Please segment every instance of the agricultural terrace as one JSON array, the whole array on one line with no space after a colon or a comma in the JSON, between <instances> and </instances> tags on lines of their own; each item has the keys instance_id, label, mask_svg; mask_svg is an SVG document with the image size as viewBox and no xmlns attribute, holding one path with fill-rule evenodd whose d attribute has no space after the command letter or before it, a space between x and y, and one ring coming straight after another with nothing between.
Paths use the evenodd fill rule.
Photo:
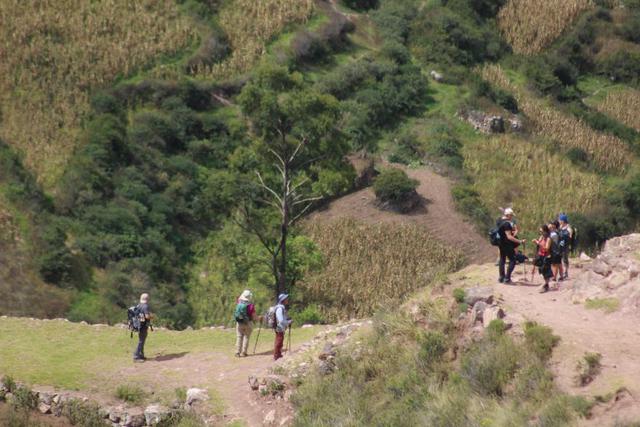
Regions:
<instances>
[{"instance_id":1,"label":"agricultural terrace","mask_svg":"<svg viewBox=\"0 0 640 427\"><path fill-rule=\"evenodd\" d=\"M238 0L233 2L227 2L220 12L219 19L220 24L229 40L232 52L229 58L218 64L202 67L198 70L197 75L201 77L228 78L237 74L248 71L266 51L266 46L268 42L288 25L295 23L305 23L315 10L313 0Z\"/></svg>"},{"instance_id":2,"label":"agricultural terrace","mask_svg":"<svg viewBox=\"0 0 640 427\"><path fill-rule=\"evenodd\" d=\"M323 313L330 319L369 316L392 300L403 297L432 283L436 278L461 266L464 260L463 254L442 244L423 227L407 224L369 224L350 219L344 219L326 223L309 223L305 231L318 246L324 257L325 266L320 272L307 278L299 286L303 295L312 303L318 303L328 312Z\"/></svg>"},{"instance_id":3,"label":"agricultural terrace","mask_svg":"<svg viewBox=\"0 0 640 427\"><path fill-rule=\"evenodd\" d=\"M640 90L628 88L609 92L603 100L594 105L596 109L626 125L640 131Z\"/></svg>"},{"instance_id":4,"label":"agricultural terrace","mask_svg":"<svg viewBox=\"0 0 640 427\"><path fill-rule=\"evenodd\" d=\"M544 100L536 97L531 93L512 82L500 65L486 65L481 69L481 74L484 79L502 88L515 94L521 109L529 118L534 134L551 140L558 145L567 149L575 148L582 150L590 156L599 169L607 172L618 173L623 172L628 166L633 156L625 142L612 135L598 132L594 130L581 120L563 113L552 106Z\"/></svg>"},{"instance_id":5,"label":"agricultural terrace","mask_svg":"<svg viewBox=\"0 0 640 427\"><path fill-rule=\"evenodd\" d=\"M515 52L530 55L538 53L548 46L586 10L594 6L592 0L509 0L505 6L501 9L498 15L498 26Z\"/></svg>"},{"instance_id":6,"label":"agricultural terrace","mask_svg":"<svg viewBox=\"0 0 640 427\"><path fill-rule=\"evenodd\" d=\"M523 230L533 232L562 206L568 212L589 211L597 202L600 197L603 186L601 178L595 174L583 172L576 168L566 168L566 156L546 150L543 145L510 135L488 139L483 139L474 144L466 144L463 150L465 170L473 177L476 189L487 206L504 206L511 202L518 212L527 212L520 217ZM559 170L567 171L561 174L549 172Z\"/></svg>"},{"instance_id":7,"label":"agricultural terrace","mask_svg":"<svg viewBox=\"0 0 640 427\"><path fill-rule=\"evenodd\" d=\"M187 20L180 16L175 2L171 0L133 2L126 0L109 0L94 2L67 0L28 2L17 0L3 0L0 4L0 99L2 118L0 125L0 137L24 153L26 164L45 185L52 185L61 174L69 157L76 147L83 119L89 110L89 94L92 89L111 83L118 77L129 75L161 55L175 54L186 47L194 40L195 34Z\"/></svg>"}]
</instances>

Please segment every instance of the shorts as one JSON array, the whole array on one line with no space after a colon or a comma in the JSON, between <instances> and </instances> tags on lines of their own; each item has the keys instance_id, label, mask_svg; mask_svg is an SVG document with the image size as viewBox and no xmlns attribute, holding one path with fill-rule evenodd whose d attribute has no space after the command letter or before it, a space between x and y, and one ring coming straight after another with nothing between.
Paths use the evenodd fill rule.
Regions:
<instances>
[{"instance_id":1,"label":"shorts","mask_svg":"<svg viewBox=\"0 0 640 427\"><path fill-rule=\"evenodd\" d=\"M553 265L561 264L562 260L562 254L552 254L550 257L550 264Z\"/></svg>"}]
</instances>

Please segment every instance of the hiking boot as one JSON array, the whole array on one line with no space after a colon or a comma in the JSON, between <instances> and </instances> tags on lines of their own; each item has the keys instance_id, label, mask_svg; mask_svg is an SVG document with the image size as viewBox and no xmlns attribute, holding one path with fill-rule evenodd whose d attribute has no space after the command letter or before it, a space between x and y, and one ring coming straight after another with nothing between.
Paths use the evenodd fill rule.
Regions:
<instances>
[{"instance_id":1,"label":"hiking boot","mask_svg":"<svg viewBox=\"0 0 640 427\"><path fill-rule=\"evenodd\" d=\"M242 355L242 357L248 357L248 356L247 352L243 352Z\"/></svg>"},{"instance_id":2,"label":"hiking boot","mask_svg":"<svg viewBox=\"0 0 640 427\"><path fill-rule=\"evenodd\" d=\"M500 283L504 283L504 278L499 278L498 281Z\"/></svg>"},{"instance_id":3,"label":"hiking boot","mask_svg":"<svg viewBox=\"0 0 640 427\"><path fill-rule=\"evenodd\" d=\"M237 358L241 357L241 355L238 351L236 354L235 352L235 357L239 357Z\"/></svg>"},{"instance_id":4,"label":"hiking boot","mask_svg":"<svg viewBox=\"0 0 640 427\"><path fill-rule=\"evenodd\" d=\"M134 358L133 361L135 363L144 363L145 361L145 359L141 358Z\"/></svg>"},{"instance_id":5,"label":"hiking boot","mask_svg":"<svg viewBox=\"0 0 640 427\"><path fill-rule=\"evenodd\" d=\"M511 284L512 282L510 278L505 278L503 282L505 284Z\"/></svg>"},{"instance_id":6,"label":"hiking boot","mask_svg":"<svg viewBox=\"0 0 640 427\"><path fill-rule=\"evenodd\" d=\"M547 284L545 284L541 286L539 290L539 293L545 293L549 291L549 285Z\"/></svg>"}]
</instances>

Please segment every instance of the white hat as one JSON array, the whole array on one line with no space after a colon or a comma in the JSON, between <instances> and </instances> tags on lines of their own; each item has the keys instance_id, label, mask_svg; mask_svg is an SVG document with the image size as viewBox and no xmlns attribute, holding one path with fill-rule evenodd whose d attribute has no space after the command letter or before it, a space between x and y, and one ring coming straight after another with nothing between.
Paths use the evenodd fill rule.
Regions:
<instances>
[{"instance_id":1,"label":"white hat","mask_svg":"<svg viewBox=\"0 0 640 427\"><path fill-rule=\"evenodd\" d=\"M508 215L514 215L514 212L512 208L507 208L504 210L504 214L505 216Z\"/></svg>"},{"instance_id":2,"label":"white hat","mask_svg":"<svg viewBox=\"0 0 640 427\"><path fill-rule=\"evenodd\" d=\"M250 290L244 290L240 297L239 296L239 300L244 301L249 301L251 300L253 296Z\"/></svg>"},{"instance_id":3,"label":"white hat","mask_svg":"<svg viewBox=\"0 0 640 427\"><path fill-rule=\"evenodd\" d=\"M140 297L140 303L148 303L149 298L149 294L147 293L142 293Z\"/></svg>"}]
</instances>

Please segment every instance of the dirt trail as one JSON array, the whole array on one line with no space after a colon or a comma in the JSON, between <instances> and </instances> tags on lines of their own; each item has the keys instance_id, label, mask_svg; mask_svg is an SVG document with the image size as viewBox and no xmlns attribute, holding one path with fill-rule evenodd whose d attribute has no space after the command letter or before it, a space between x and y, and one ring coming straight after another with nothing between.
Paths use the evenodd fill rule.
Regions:
<instances>
[{"instance_id":1,"label":"dirt trail","mask_svg":"<svg viewBox=\"0 0 640 427\"><path fill-rule=\"evenodd\" d=\"M388 222L393 223L411 223L427 228L433 235L446 244L462 250L470 263L483 263L496 258L496 251L483 236L479 235L472 225L459 213L455 209L453 200L451 196L451 186L449 180L424 167L415 169L404 168L410 177L419 181L417 191L425 201L425 207L409 214L400 214L381 210L375 206L375 194L371 188L366 188L335 200L326 209L312 213L308 221L327 221L339 218L351 218L372 223Z\"/></svg>"},{"instance_id":2,"label":"dirt trail","mask_svg":"<svg viewBox=\"0 0 640 427\"><path fill-rule=\"evenodd\" d=\"M539 275L531 283L530 266L526 266L528 280L523 280L522 266L518 266L514 275L515 285L505 285L497 283L497 267L491 264L467 268L453 276L453 283L458 278L464 283L475 286L493 286L496 295L502 296L507 316L504 320L517 324L525 320L532 320L550 327L562 339L554 351L551 365L556 377L555 381L561 389L572 394L592 397L612 393L621 387L626 387L631 394L615 404L608 412L602 407L596 409L597 416L591 420L583 420L580 425L591 426L610 426L619 421L640 421L640 331L637 326L640 316L624 315L618 312L607 314L600 310L588 310L581 304L574 304L570 297L571 280L560 284L560 289L543 294L538 293L538 286L543 283ZM577 387L574 382L577 362L584 356L585 352L599 352L602 356L602 370L592 383L584 387Z\"/></svg>"},{"instance_id":3,"label":"dirt trail","mask_svg":"<svg viewBox=\"0 0 640 427\"><path fill-rule=\"evenodd\" d=\"M195 387L208 389L213 392L211 396L215 412L220 412L225 424L234 420L244 420L249 427L262 426L266 414L273 409L277 410L277 421L292 413L289 404L281 401L276 404L268 403L251 391L248 382L248 376L265 377L274 363L271 351L259 353L245 358L235 358L230 349L229 353L213 352L160 355L149 359L144 364L133 364L117 374L123 378L136 378L148 389L170 392L179 387ZM300 346L292 345L292 352Z\"/></svg>"}]
</instances>

